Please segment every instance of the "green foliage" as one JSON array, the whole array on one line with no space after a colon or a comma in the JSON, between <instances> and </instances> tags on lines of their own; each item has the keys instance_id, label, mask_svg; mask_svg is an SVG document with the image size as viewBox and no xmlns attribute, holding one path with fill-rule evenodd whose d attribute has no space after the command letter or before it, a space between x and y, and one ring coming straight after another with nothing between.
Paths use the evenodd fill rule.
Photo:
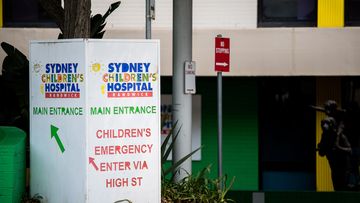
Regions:
<instances>
[{"instance_id":1,"label":"green foliage","mask_svg":"<svg viewBox=\"0 0 360 203\"><path fill-rule=\"evenodd\" d=\"M37 194L36 194L32 197L30 197L29 193L26 193L22 198L21 203L39 203L43 202L43 197L41 195Z\"/></svg>"},{"instance_id":2,"label":"green foliage","mask_svg":"<svg viewBox=\"0 0 360 203\"><path fill-rule=\"evenodd\" d=\"M231 181L229 186L226 186L227 178L225 175L223 178L215 179L211 179L207 177L207 176L210 171L210 166L209 166L200 171L196 176L190 175L180 182L175 184L173 181L165 179L162 182L162 203L178 202L185 203L195 202L198 203L223 203L236 202L232 200L225 197L234 182L234 177ZM224 189L220 189L220 185L225 185Z\"/></svg>"},{"instance_id":3,"label":"green foliage","mask_svg":"<svg viewBox=\"0 0 360 203\"><path fill-rule=\"evenodd\" d=\"M104 15L99 14L95 14L97 15L91 17L91 28L90 37L99 39L103 38L103 36L105 32L105 30L103 30L106 24L105 20L110 14L118 8L121 2L119 1L110 5L110 6L107 11Z\"/></svg>"},{"instance_id":4,"label":"green foliage","mask_svg":"<svg viewBox=\"0 0 360 203\"><path fill-rule=\"evenodd\" d=\"M189 175L178 183L174 183L173 179L177 169L181 164L199 150L201 149L201 147L195 150L181 159L177 162L172 164L170 167L166 168L166 161L172 149L181 129L178 130L174 136L172 136L177 123L176 122L169 134L164 141L161 147L162 177L161 176L162 186L162 198L161 203L172 203L177 202L188 203L192 202L209 203L221 203L236 202L225 197L225 196L231 187L234 181L234 177L230 182L229 186L226 186L227 176L221 178L215 179L211 179L207 176L210 171L210 166L206 167L195 176ZM174 174L171 178L167 178L170 173ZM173 137L173 141L169 144L170 138ZM224 189L220 189L222 185Z\"/></svg>"},{"instance_id":5,"label":"green foliage","mask_svg":"<svg viewBox=\"0 0 360 203\"><path fill-rule=\"evenodd\" d=\"M0 75L0 82L1 86L0 91L2 96L2 100L0 102L2 108L0 114L1 118L0 122L5 125L9 125L16 126L22 129L27 132L29 128L29 111L28 113L29 105L29 87L28 89L29 81L29 62L25 55L17 49L11 45L3 41L1 44L2 49L6 52L7 56L5 58L3 62L2 71L2 75Z\"/></svg>"},{"instance_id":6,"label":"green foliage","mask_svg":"<svg viewBox=\"0 0 360 203\"><path fill-rule=\"evenodd\" d=\"M181 129L181 127L178 131L173 137L173 131L178 123L175 123L169 134L164 141L161 147L161 159L162 179L163 179L171 173L175 173L177 168L185 161L202 148L200 147L187 155L181 159L177 162L171 165L170 167L166 168L166 162L174 146L174 144L178 136ZM170 139L172 136L173 138L171 143L169 145Z\"/></svg>"},{"instance_id":7,"label":"green foliage","mask_svg":"<svg viewBox=\"0 0 360 203\"><path fill-rule=\"evenodd\" d=\"M21 203L41 203L41 201L37 199L33 198L25 198L21 200Z\"/></svg>"}]
</instances>

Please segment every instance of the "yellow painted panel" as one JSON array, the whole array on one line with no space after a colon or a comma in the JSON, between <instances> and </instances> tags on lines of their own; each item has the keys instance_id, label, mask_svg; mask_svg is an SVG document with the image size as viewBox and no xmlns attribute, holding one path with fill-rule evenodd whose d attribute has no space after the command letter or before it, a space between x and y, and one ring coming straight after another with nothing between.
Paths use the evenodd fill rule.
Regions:
<instances>
[{"instance_id":1,"label":"yellow painted panel","mask_svg":"<svg viewBox=\"0 0 360 203\"><path fill-rule=\"evenodd\" d=\"M0 0L0 28L4 27L3 26L3 2L4 1Z\"/></svg>"},{"instance_id":2,"label":"yellow painted panel","mask_svg":"<svg viewBox=\"0 0 360 203\"><path fill-rule=\"evenodd\" d=\"M338 104L338 106L341 106L341 79L332 77L333 78L327 77L322 78L317 78L316 83L316 106L323 106L326 101L330 99L335 100ZM316 185L317 191L333 191L333 187L331 177L331 173L328 161L325 157L320 157L317 152L316 157ZM322 132L321 125L321 120L325 118L325 114L322 112L316 112L316 146L320 141Z\"/></svg>"},{"instance_id":3,"label":"yellow painted panel","mask_svg":"<svg viewBox=\"0 0 360 203\"><path fill-rule=\"evenodd\" d=\"M344 27L344 0L318 0L318 27L324 28L337 27Z\"/></svg>"}]
</instances>

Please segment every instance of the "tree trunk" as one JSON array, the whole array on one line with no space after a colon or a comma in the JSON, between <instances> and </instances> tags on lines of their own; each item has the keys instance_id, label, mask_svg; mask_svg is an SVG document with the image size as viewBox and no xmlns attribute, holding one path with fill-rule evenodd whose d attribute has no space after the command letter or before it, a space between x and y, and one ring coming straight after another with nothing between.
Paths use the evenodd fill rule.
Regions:
<instances>
[{"instance_id":1,"label":"tree trunk","mask_svg":"<svg viewBox=\"0 0 360 203\"><path fill-rule=\"evenodd\" d=\"M63 33L65 39L74 38L89 38L90 36L90 24L91 4L91 0L64 0L65 20Z\"/></svg>"}]
</instances>

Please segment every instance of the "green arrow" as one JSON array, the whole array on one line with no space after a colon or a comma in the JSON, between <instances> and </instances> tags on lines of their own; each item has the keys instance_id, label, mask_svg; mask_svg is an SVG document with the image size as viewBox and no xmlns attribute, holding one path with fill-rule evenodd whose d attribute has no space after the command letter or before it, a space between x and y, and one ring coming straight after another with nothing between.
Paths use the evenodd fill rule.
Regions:
<instances>
[{"instance_id":1,"label":"green arrow","mask_svg":"<svg viewBox=\"0 0 360 203\"><path fill-rule=\"evenodd\" d=\"M64 153L65 149L62 142L61 141L57 133L57 131L60 129L52 125L51 126L51 138L55 137L55 139L62 153Z\"/></svg>"}]
</instances>

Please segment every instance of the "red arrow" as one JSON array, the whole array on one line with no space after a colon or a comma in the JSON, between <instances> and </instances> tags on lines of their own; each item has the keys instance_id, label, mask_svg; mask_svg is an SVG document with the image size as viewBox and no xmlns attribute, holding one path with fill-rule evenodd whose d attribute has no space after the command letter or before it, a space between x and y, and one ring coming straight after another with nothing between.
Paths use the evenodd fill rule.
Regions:
<instances>
[{"instance_id":1,"label":"red arrow","mask_svg":"<svg viewBox=\"0 0 360 203\"><path fill-rule=\"evenodd\" d=\"M92 164L96 171L100 170L99 169L95 162L94 163L94 158L90 157L89 158L89 164Z\"/></svg>"}]
</instances>

